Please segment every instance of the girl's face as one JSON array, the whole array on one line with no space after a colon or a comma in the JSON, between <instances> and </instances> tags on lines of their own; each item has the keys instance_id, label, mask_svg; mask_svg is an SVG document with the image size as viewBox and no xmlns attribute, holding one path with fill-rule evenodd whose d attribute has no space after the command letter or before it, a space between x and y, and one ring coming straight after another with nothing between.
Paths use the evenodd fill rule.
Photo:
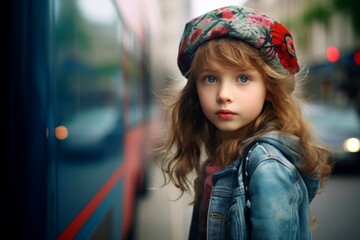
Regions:
<instances>
[{"instance_id":1,"label":"girl's face","mask_svg":"<svg viewBox=\"0 0 360 240\"><path fill-rule=\"evenodd\" d=\"M196 83L197 91L202 109L205 115L218 129L224 139L229 139L241 136L241 129L256 119L262 110L266 97L266 87L263 75L258 71L254 69L250 70L242 70L222 66L219 62L214 62L211 67L202 69L197 76Z\"/></svg>"}]
</instances>

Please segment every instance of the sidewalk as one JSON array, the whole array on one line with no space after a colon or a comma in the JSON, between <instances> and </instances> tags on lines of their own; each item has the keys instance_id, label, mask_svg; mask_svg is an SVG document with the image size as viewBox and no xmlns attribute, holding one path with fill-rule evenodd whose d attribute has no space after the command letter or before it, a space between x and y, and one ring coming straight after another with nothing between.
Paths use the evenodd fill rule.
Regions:
<instances>
[{"instance_id":1,"label":"sidewalk","mask_svg":"<svg viewBox=\"0 0 360 240\"><path fill-rule=\"evenodd\" d=\"M163 177L160 169L154 165L149 166L148 179L148 193L139 202L136 217L136 221L135 240L184 240L188 238L189 229L192 211L192 205L187 204L191 201L190 196L186 195L175 201L178 197L180 192L172 185L161 186L163 182Z\"/></svg>"}]
</instances>

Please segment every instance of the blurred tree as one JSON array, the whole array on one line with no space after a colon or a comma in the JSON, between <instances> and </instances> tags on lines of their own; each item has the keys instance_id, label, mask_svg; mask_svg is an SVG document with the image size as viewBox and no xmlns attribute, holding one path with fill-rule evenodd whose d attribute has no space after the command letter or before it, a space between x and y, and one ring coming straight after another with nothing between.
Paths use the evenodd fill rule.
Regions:
<instances>
[{"instance_id":1,"label":"blurred tree","mask_svg":"<svg viewBox=\"0 0 360 240\"><path fill-rule=\"evenodd\" d=\"M310 25L315 21L319 22L323 24L327 27L328 27L332 13L333 12L332 8L327 5L315 5L308 9L304 12L302 17L303 19L303 23L306 25Z\"/></svg>"},{"instance_id":2,"label":"blurred tree","mask_svg":"<svg viewBox=\"0 0 360 240\"><path fill-rule=\"evenodd\" d=\"M352 26L354 30L355 33L359 36L360 36L360 16L359 12L360 8L360 1L358 0L345 0L347 1L341 0L332 0L333 2L333 6L335 9L343 12L349 14L352 22Z\"/></svg>"},{"instance_id":3,"label":"blurred tree","mask_svg":"<svg viewBox=\"0 0 360 240\"><path fill-rule=\"evenodd\" d=\"M309 8L310 9L305 10L302 16L302 21L305 25L309 25L316 21L320 23L326 25L324 26L328 28L332 15L338 12L349 15L352 23L352 27L356 35L360 37L360 16L359 12L360 6L360 0L331 0L326 4L316 3Z\"/></svg>"}]
</instances>

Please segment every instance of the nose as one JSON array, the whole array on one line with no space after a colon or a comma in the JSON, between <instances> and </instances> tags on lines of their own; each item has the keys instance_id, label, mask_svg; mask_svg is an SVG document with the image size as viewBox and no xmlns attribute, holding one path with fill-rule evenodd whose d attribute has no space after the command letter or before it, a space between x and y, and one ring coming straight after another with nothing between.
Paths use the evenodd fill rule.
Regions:
<instances>
[{"instance_id":1,"label":"nose","mask_svg":"<svg viewBox=\"0 0 360 240\"><path fill-rule=\"evenodd\" d=\"M231 90L231 86L230 85L225 83L226 82L222 82L219 86L217 97L217 102L220 103L228 103L232 102Z\"/></svg>"}]
</instances>

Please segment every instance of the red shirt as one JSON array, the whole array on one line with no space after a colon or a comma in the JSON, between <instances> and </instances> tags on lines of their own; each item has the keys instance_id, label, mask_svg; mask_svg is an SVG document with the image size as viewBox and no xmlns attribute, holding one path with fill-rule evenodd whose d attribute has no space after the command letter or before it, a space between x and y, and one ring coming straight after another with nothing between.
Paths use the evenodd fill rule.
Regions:
<instances>
[{"instance_id":1,"label":"red shirt","mask_svg":"<svg viewBox=\"0 0 360 240\"><path fill-rule=\"evenodd\" d=\"M206 240L207 230L207 215L208 211L209 203L212 187L212 176L217 172L221 170L223 168L220 166L213 166L207 165L205 169L206 173L206 177L204 183L204 190L202 194L201 204L200 205L199 218L198 239L202 239Z\"/></svg>"}]
</instances>

